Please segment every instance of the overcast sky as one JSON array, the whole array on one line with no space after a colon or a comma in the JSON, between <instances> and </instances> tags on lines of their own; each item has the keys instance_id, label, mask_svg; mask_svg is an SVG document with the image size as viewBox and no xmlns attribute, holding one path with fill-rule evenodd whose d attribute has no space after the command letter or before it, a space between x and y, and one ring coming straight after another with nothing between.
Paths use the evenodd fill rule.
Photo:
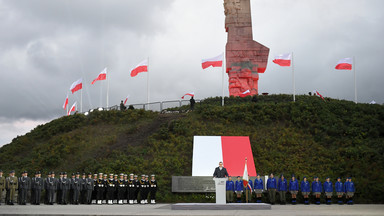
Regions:
<instances>
[{"instance_id":1,"label":"overcast sky","mask_svg":"<svg viewBox=\"0 0 384 216\"><path fill-rule=\"evenodd\" d=\"M0 86L1 97L0 108L0 146L9 143L15 136L25 134L37 125L65 115L62 105L72 83L82 77L84 82L83 91L83 110L106 105L106 93L107 83L103 81L90 85L91 81L107 66L110 82L109 105L116 105L129 94L129 103L146 103L146 74L142 73L132 79L129 74L130 69L149 56L150 102L179 99L185 92L194 91L197 99L221 95L221 68L201 70L201 59L212 57L224 52L226 37L224 26L223 0L54 0L1 0L0 5L0 69L1 73ZM304 94L316 89L324 96L349 100L354 100L353 71L336 71L334 67L339 59L355 56L356 62L358 101L364 104L374 100L380 104L384 103L384 72L382 64L384 57L384 15L384 0L251 0L254 39L271 49L266 73L260 74L259 92L292 94L292 69L279 67L272 62L274 55L293 52L295 64L296 94ZM80 105L80 91L69 95L69 106L76 101Z\"/></svg>"}]
</instances>

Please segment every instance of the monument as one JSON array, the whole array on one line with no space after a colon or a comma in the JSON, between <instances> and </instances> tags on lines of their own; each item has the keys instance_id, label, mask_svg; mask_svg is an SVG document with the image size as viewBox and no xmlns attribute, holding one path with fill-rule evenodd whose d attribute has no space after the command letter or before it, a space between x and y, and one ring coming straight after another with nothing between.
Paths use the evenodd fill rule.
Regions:
<instances>
[{"instance_id":1,"label":"monument","mask_svg":"<svg viewBox=\"0 0 384 216\"><path fill-rule=\"evenodd\" d=\"M250 4L250 0L224 0L225 16L225 29L228 34L226 48L226 71L229 77L229 92L230 96L238 96L242 93L249 90L253 96L258 94L258 87L259 73L264 73L266 69L269 52L269 48L253 40L252 25Z\"/></svg>"}]
</instances>

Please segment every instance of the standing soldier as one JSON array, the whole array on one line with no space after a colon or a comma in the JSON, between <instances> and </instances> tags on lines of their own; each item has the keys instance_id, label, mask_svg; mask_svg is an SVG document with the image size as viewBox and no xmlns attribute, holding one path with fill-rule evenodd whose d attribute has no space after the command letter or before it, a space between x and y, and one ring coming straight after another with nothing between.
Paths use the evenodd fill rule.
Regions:
<instances>
[{"instance_id":1,"label":"standing soldier","mask_svg":"<svg viewBox=\"0 0 384 216\"><path fill-rule=\"evenodd\" d=\"M74 198L73 200L74 196L74 190L72 186L72 185L75 180L75 173L72 173L70 181L69 194L69 202L70 204L74 204Z\"/></svg>"},{"instance_id":2,"label":"standing soldier","mask_svg":"<svg viewBox=\"0 0 384 216\"><path fill-rule=\"evenodd\" d=\"M95 183L93 179L92 178L92 173L90 173L92 172L88 173L88 178L85 179L85 185L84 185L86 193L85 199L84 203L87 204L91 204L92 200L92 193L94 189L94 185Z\"/></svg>"},{"instance_id":3,"label":"standing soldier","mask_svg":"<svg viewBox=\"0 0 384 216\"><path fill-rule=\"evenodd\" d=\"M227 203L232 203L233 201L233 195L235 190L234 189L234 182L232 180L231 176L229 176L227 181L226 182L226 197ZM152 204L152 200L151 198L151 202ZM152 192L151 193L152 195Z\"/></svg>"},{"instance_id":4,"label":"standing soldier","mask_svg":"<svg viewBox=\"0 0 384 216\"><path fill-rule=\"evenodd\" d=\"M56 197L57 204L62 204L62 195L61 182L63 178L63 173L65 172L60 172L59 175L58 183L57 194L57 199Z\"/></svg>"},{"instance_id":5,"label":"standing soldier","mask_svg":"<svg viewBox=\"0 0 384 216\"><path fill-rule=\"evenodd\" d=\"M289 186L289 190L291 194L292 198L292 204L295 205L296 205L296 198L299 188L298 180L295 177L295 175L292 175Z\"/></svg>"},{"instance_id":6,"label":"standing soldier","mask_svg":"<svg viewBox=\"0 0 384 216\"><path fill-rule=\"evenodd\" d=\"M349 177L348 179L347 177L347 182L345 183L345 187L347 203L349 205L353 205L353 198L355 191L355 187L353 182L352 181L351 177Z\"/></svg>"},{"instance_id":7,"label":"standing soldier","mask_svg":"<svg viewBox=\"0 0 384 216\"><path fill-rule=\"evenodd\" d=\"M326 204L329 205L332 203L332 198L331 200L333 193L333 186L332 182L331 182L329 177L327 177L326 180L323 185L324 190L326 198Z\"/></svg>"},{"instance_id":8,"label":"standing soldier","mask_svg":"<svg viewBox=\"0 0 384 216\"><path fill-rule=\"evenodd\" d=\"M7 204L10 205L14 205L15 195L16 190L18 187L18 179L19 178L15 177L15 171L11 170L13 171L10 171L9 177L6 178L6 182L5 187L7 191Z\"/></svg>"},{"instance_id":9,"label":"standing soldier","mask_svg":"<svg viewBox=\"0 0 384 216\"><path fill-rule=\"evenodd\" d=\"M28 172L26 171L24 171L19 183L20 189L21 190L20 195L21 195L20 200L21 205L26 205L28 193L29 189L30 191L31 185L31 180L28 176Z\"/></svg>"},{"instance_id":10,"label":"standing soldier","mask_svg":"<svg viewBox=\"0 0 384 216\"><path fill-rule=\"evenodd\" d=\"M62 172L63 176L61 180L60 182L59 180L59 187L61 191L61 196L60 201L61 199L61 204L66 205L67 205L68 199L68 193L71 187L71 181L72 180L68 179L67 174L66 172Z\"/></svg>"},{"instance_id":11,"label":"standing soldier","mask_svg":"<svg viewBox=\"0 0 384 216\"><path fill-rule=\"evenodd\" d=\"M150 190L149 176L147 174L145 177L145 186L146 184L145 191L145 201L144 199L145 204L148 204L148 197Z\"/></svg>"},{"instance_id":12,"label":"standing soldier","mask_svg":"<svg viewBox=\"0 0 384 216\"><path fill-rule=\"evenodd\" d=\"M86 174L84 173L82 173L82 178L80 180L81 185L80 194L80 202L81 204L85 204L86 202L87 191L86 184Z\"/></svg>"},{"instance_id":13,"label":"standing soldier","mask_svg":"<svg viewBox=\"0 0 384 216\"><path fill-rule=\"evenodd\" d=\"M113 174L110 174L109 179L107 179L107 196L108 204L113 205L113 201L115 189L114 178L113 179Z\"/></svg>"},{"instance_id":14,"label":"standing soldier","mask_svg":"<svg viewBox=\"0 0 384 216\"><path fill-rule=\"evenodd\" d=\"M44 200L44 204L48 205L49 204L48 201L49 194L48 190L48 186L47 181L48 183L48 178L51 178L51 172L48 172L47 178L45 179L44 180L44 187L45 193Z\"/></svg>"},{"instance_id":15,"label":"standing soldier","mask_svg":"<svg viewBox=\"0 0 384 216\"><path fill-rule=\"evenodd\" d=\"M5 182L5 177L3 177L3 172L4 171L0 170L0 206L1 204L3 192L5 188L5 184L6 180Z\"/></svg>"},{"instance_id":16,"label":"standing soldier","mask_svg":"<svg viewBox=\"0 0 384 216\"><path fill-rule=\"evenodd\" d=\"M31 204L40 205L41 193L41 192L44 187L44 181L41 177L41 172L39 171L37 171L34 178L33 179L31 185L33 193L33 198L32 196L33 203Z\"/></svg>"},{"instance_id":17,"label":"standing soldier","mask_svg":"<svg viewBox=\"0 0 384 216\"><path fill-rule=\"evenodd\" d=\"M94 187L92 193L92 204L96 204L97 203L96 199L97 201L97 184L98 176L96 172L94 175L93 173L93 177Z\"/></svg>"},{"instance_id":18,"label":"standing soldier","mask_svg":"<svg viewBox=\"0 0 384 216\"><path fill-rule=\"evenodd\" d=\"M241 198L243 191L243 182L240 178L240 176L237 176L237 179L235 183L235 187L236 199L239 204L241 202Z\"/></svg>"},{"instance_id":19,"label":"standing soldier","mask_svg":"<svg viewBox=\"0 0 384 216\"><path fill-rule=\"evenodd\" d=\"M281 174L281 178L279 179L278 186L278 190L280 197L280 203L281 205L285 205L286 203L286 193L288 188L287 187L287 183L286 179L285 179L283 174Z\"/></svg>"},{"instance_id":20,"label":"standing soldier","mask_svg":"<svg viewBox=\"0 0 384 216\"><path fill-rule=\"evenodd\" d=\"M117 201L118 199L117 203L121 205L122 204L123 204L124 197L126 190L126 186L124 180L124 175L122 172L119 176L119 178L116 183L117 187Z\"/></svg>"},{"instance_id":21,"label":"standing soldier","mask_svg":"<svg viewBox=\"0 0 384 216\"><path fill-rule=\"evenodd\" d=\"M129 187L128 179L128 175L126 174L124 174L124 179L125 191L123 197L124 197L123 200L123 204L127 204L128 202L129 194L129 190L128 185Z\"/></svg>"},{"instance_id":22,"label":"standing soldier","mask_svg":"<svg viewBox=\"0 0 384 216\"><path fill-rule=\"evenodd\" d=\"M254 181L254 190L256 194L256 203L261 203L262 194L264 187L263 181L260 177L260 174L257 174L257 178Z\"/></svg>"},{"instance_id":23,"label":"standing soldier","mask_svg":"<svg viewBox=\"0 0 384 216\"><path fill-rule=\"evenodd\" d=\"M134 197L134 202L135 204L139 203L140 199L139 201L139 197L138 195L140 191L140 181L138 180L138 176L136 175L134 175L134 182L135 186Z\"/></svg>"},{"instance_id":24,"label":"standing soldier","mask_svg":"<svg viewBox=\"0 0 384 216\"><path fill-rule=\"evenodd\" d=\"M335 188L338 200L338 204L341 205L343 204L343 202L342 198L344 194L345 190L343 186L343 182L342 184L341 179L339 176L337 179L337 182L335 184Z\"/></svg>"},{"instance_id":25,"label":"standing soldier","mask_svg":"<svg viewBox=\"0 0 384 216\"><path fill-rule=\"evenodd\" d=\"M309 201L310 187L310 183L308 182L306 177L304 175L304 177L301 183L301 192L304 198L304 203L305 205L309 205Z\"/></svg>"},{"instance_id":26,"label":"standing soldier","mask_svg":"<svg viewBox=\"0 0 384 216\"><path fill-rule=\"evenodd\" d=\"M144 174L142 175L141 176L140 183L140 187L139 192L140 190L139 194L140 192L140 199L137 200L142 204L145 204L145 190L146 186L145 179L145 174Z\"/></svg>"},{"instance_id":27,"label":"standing soldier","mask_svg":"<svg viewBox=\"0 0 384 216\"><path fill-rule=\"evenodd\" d=\"M315 176L314 181L313 183L312 181L312 192L314 196L315 194L315 204L320 205L320 196L322 192L322 185L317 176L316 178Z\"/></svg>"},{"instance_id":28,"label":"standing soldier","mask_svg":"<svg viewBox=\"0 0 384 216\"><path fill-rule=\"evenodd\" d=\"M134 204L136 189L136 185L134 177L134 174L131 173L130 175L130 179L128 181L128 191L127 189L128 197L128 201L129 199L128 203L130 204Z\"/></svg>"},{"instance_id":29,"label":"standing soldier","mask_svg":"<svg viewBox=\"0 0 384 216\"><path fill-rule=\"evenodd\" d=\"M72 182L72 186L71 184L73 191L73 204L78 205L79 203L80 196L81 184L80 173L78 172L77 171L75 179Z\"/></svg>"},{"instance_id":30,"label":"standing soldier","mask_svg":"<svg viewBox=\"0 0 384 216\"><path fill-rule=\"evenodd\" d=\"M151 204L155 204L156 202L156 194L158 186L157 187L157 182L155 178L155 175L153 174L151 175L150 188L150 194ZM233 201L233 197L232 195L232 199Z\"/></svg>"},{"instance_id":31,"label":"standing soldier","mask_svg":"<svg viewBox=\"0 0 384 216\"><path fill-rule=\"evenodd\" d=\"M53 171L49 174L51 174L51 177L48 177L46 180L47 189L48 193L48 203L49 205L53 205L54 201L55 194L58 186L58 182L56 178L55 177L55 173Z\"/></svg>"},{"instance_id":32,"label":"standing soldier","mask_svg":"<svg viewBox=\"0 0 384 216\"><path fill-rule=\"evenodd\" d=\"M245 187L244 189L246 194L245 195L246 199L249 199L247 200L245 201L250 203L252 198L253 188L253 183L251 179L250 179L248 175L248 183Z\"/></svg>"},{"instance_id":33,"label":"standing soldier","mask_svg":"<svg viewBox=\"0 0 384 216\"><path fill-rule=\"evenodd\" d=\"M103 177L103 173L99 173L99 177L96 182L96 187L95 187L97 191L97 204L101 205L103 201L104 197L105 185L106 187Z\"/></svg>"},{"instance_id":34,"label":"standing soldier","mask_svg":"<svg viewBox=\"0 0 384 216\"><path fill-rule=\"evenodd\" d=\"M117 198L118 200L118 186L117 184L118 180L118 176L116 173L114 176L114 184L115 186L113 198L113 204L117 204L118 203Z\"/></svg>"},{"instance_id":35,"label":"standing soldier","mask_svg":"<svg viewBox=\"0 0 384 216\"><path fill-rule=\"evenodd\" d=\"M276 180L274 177L273 173L271 173L267 181L267 188L269 196L270 203L273 205L275 204L275 198L277 185Z\"/></svg>"}]
</instances>

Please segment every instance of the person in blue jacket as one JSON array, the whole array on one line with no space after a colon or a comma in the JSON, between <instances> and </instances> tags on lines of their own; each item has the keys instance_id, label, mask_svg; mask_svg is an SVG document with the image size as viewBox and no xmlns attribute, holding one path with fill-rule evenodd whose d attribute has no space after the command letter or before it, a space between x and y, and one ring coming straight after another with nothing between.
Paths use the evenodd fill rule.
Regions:
<instances>
[{"instance_id":1,"label":"person in blue jacket","mask_svg":"<svg viewBox=\"0 0 384 216\"><path fill-rule=\"evenodd\" d=\"M309 200L310 188L310 184L308 180L307 182L307 178L304 176L303 180L301 182L301 192L304 198L304 203L305 205L309 205Z\"/></svg>"},{"instance_id":2,"label":"person in blue jacket","mask_svg":"<svg viewBox=\"0 0 384 216\"><path fill-rule=\"evenodd\" d=\"M292 204L295 205L296 203L296 197L299 189L299 185L297 179L296 179L294 174L293 174L290 181L289 186L289 190L291 194L292 198Z\"/></svg>"},{"instance_id":3,"label":"person in blue jacket","mask_svg":"<svg viewBox=\"0 0 384 216\"><path fill-rule=\"evenodd\" d=\"M243 192L243 182L240 178L240 176L237 176L237 179L235 183L235 187L236 199L239 204L241 201L241 196Z\"/></svg>"},{"instance_id":4,"label":"person in blue jacket","mask_svg":"<svg viewBox=\"0 0 384 216\"><path fill-rule=\"evenodd\" d=\"M332 203L332 198L331 200L333 193L333 186L332 182L331 182L329 177L327 177L326 180L323 185L324 190L326 198L326 204L329 205Z\"/></svg>"},{"instance_id":5,"label":"person in blue jacket","mask_svg":"<svg viewBox=\"0 0 384 216\"><path fill-rule=\"evenodd\" d=\"M348 179L347 177L347 182L345 184L345 190L347 202L348 205L353 205L353 198L355 191L355 186L353 182L352 181L351 177L349 177Z\"/></svg>"},{"instance_id":6,"label":"person in blue jacket","mask_svg":"<svg viewBox=\"0 0 384 216\"><path fill-rule=\"evenodd\" d=\"M287 183L286 179L285 179L283 174L281 174L281 178L279 180L278 185L278 189L277 187L280 197L280 203L281 205L285 205L286 203L286 195L285 197L288 188L287 187Z\"/></svg>"},{"instance_id":7,"label":"person in blue jacket","mask_svg":"<svg viewBox=\"0 0 384 216\"><path fill-rule=\"evenodd\" d=\"M276 180L273 173L271 173L267 181L267 191L268 189L270 203L273 205L275 204L275 198L277 185Z\"/></svg>"},{"instance_id":8,"label":"person in blue jacket","mask_svg":"<svg viewBox=\"0 0 384 216\"><path fill-rule=\"evenodd\" d=\"M342 182L341 183L341 178L339 177L338 176L337 181L335 184L335 189L338 200L338 204L341 205L343 204L343 202L342 198L345 192L345 189Z\"/></svg>"},{"instance_id":9,"label":"person in blue jacket","mask_svg":"<svg viewBox=\"0 0 384 216\"><path fill-rule=\"evenodd\" d=\"M263 181L260 177L260 174L257 174L257 178L254 181L254 190L256 194L256 203L261 203L262 194L264 187Z\"/></svg>"},{"instance_id":10,"label":"person in blue jacket","mask_svg":"<svg viewBox=\"0 0 384 216\"><path fill-rule=\"evenodd\" d=\"M252 197L253 187L253 183L251 179L250 179L248 175L248 186L247 184L244 188L244 190L246 194L245 193L246 200L248 197L248 201L250 204ZM246 201L247 203L247 200Z\"/></svg>"},{"instance_id":11,"label":"person in blue jacket","mask_svg":"<svg viewBox=\"0 0 384 216\"><path fill-rule=\"evenodd\" d=\"M226 182L226 199L228 203L232 203L234 198L234 190L235 192L234 188L235 186L233 181L232 180L231 176L229 176L227 181Z\"/></svg>"},{"instance_id":12,"label":"person in blue jacket","mask_svg":"<svg viewBox=\"0 0 384 216\"><path fill-rule=\"evenodd\" d=\"M312 183L312 192L314 196L315 194L315 204L320 205L320 196L322 192L322 184L318 177L314 177L314 181Z\"/></svg>"}]
</instances>

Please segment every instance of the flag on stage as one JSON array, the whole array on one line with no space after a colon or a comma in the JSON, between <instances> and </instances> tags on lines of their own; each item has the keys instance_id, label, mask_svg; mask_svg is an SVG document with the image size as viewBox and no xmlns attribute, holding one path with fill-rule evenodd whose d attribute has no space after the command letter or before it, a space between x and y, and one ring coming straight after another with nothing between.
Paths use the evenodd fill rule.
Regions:
<instances>
[{"instance_id":1,"label":"flag on stage","mask_svg":"<svg viewBox=\"0 0 384 216\"><path fill-rule=\"evenodd\" d=\"M75 102L70 109L67 114L68 115L72 114L70 113L76 110L76 103L78 102Z\"/></svg>"},{"instance_id":2,"label":"flag on stage","mask_svg":"<svg viewBox=\"0 0 384 216\"><path fill-rule=\"evenodd\" d=\"M137 65L136 67L131 70L131 77L135 77L139 73L144 72L148 72L148 59L146 59L144 60Z\"/></svg>"},{"instance_id":3,"label":"flag on stage","mask_svg":"<svg viewBox=\"0 0 384 216\"><path fill-rule=\"evenodd\" d=\"M194 92L191 92L187 93L180 98L184 99L184 97L188 95L192 97L194 97Z\"/></svg>"},{"instance_id":4,"label":"flag on stage","mask_svg":"<svg viewBox=\"0 0 384 216\"><path fill-rule=\"evenodd\" d=\"M102 80L106 80L107 74L107 68L106 68L101 72L100 72L97 78L93 80L91 84L93 84L97 81Z\"/></svg>"},{"instance_id":5,"label":"flag on stage","mask_svg":"<svg viewBox=\"0 0 384 216\"><path fill-rule=\"evenodd\" d=\"M242 97L245 97L251 95L251 94L250 90L247 90L243 92L238 96Z\"/></svg>"},{"instance_id":6,"label":"flag on stage","mask_svg":"<svg viewBox=\"0 0 384 216\"><path fill-rule=\"evenodd\" d=\"M316 95L317 95L325 101L324 97L317 91L316 90Z\"/></svg>"},{"instance_id":7,"label":"flag on stage","mask_svg":"<svg viewBox=\"0 0 384 216\"><path fill-rule=\"evenodd\" d=\"M214 67L222 67L223 61L223 54L220 55L212 58L204 59L202 59L202 68L205 69L211 66Z\"/></svg>"},{"instance_id":8,"label":"flag on stage","mask_svg":"<svg viewBox=\"0 0 384 216\"><path fill-rule=\"evenodd\" d=\"M126 104L126 103L129 97L129 95L125 98L124 103L125 106Z\"/></svg>"},{"instance_id":9,"label":"flag on stage","mask_svg":"<svg viewBox=\"0 0 384 216\"><path fill-rule=\"evenodd\" d=\"M291 66L291 53L287 53L289 54L281 54L277 56L275 56L275 59L273 61L274 63L279 65L282 66L288 67Z\"/></svg>"},{"instance_id":10,"label":"flag on stage","mask_svg":"<svg viewBox=\"0 0 384 216\"><path fill-rule=\"evenodd\" d=\"M335 68L335 69L340 70L352 70L352 62L353 62L352 58L342 58L344 59L339 60Z\"/></svg>"},{"instance_id":11,"label":"flag on stage","mask_svg":"<svg viewBox=\"0 0 384 216\"><path fill-rule=\"evenodd\" d=\"M80 79L76 81L71 85L70 90L72 93L72 94L76 92L77 91L82 89L82 78L80 78Z\"/></svg>"},{"instance_id":12,"label":"flag on stage","mask_svg":"<svg viewBox=\"0 0 384 216\"><path fill-rule=\"evenodd\" d=\"M242 181L243 179L243 186L246 187L248 187L251 191L252 189L248 183L249 179L248 177L247 162L247 157L245 160L245 165L244 170L243 177Z\"/></svg>"},{"instance_id":13,"label":"flag on stage","mask_svg":"<svg viewBox=\"0 0 384 216\"><path fill-rule=\"evenodd\" d=\"M63 109L65 110L68 104L68 93L65 100L65 101L63 105Z\"/></svg>"}]
</instances>

